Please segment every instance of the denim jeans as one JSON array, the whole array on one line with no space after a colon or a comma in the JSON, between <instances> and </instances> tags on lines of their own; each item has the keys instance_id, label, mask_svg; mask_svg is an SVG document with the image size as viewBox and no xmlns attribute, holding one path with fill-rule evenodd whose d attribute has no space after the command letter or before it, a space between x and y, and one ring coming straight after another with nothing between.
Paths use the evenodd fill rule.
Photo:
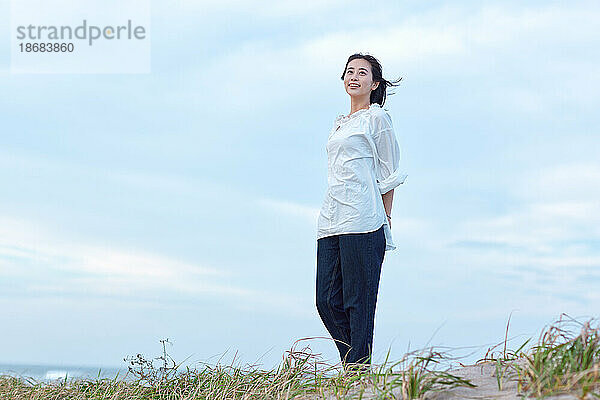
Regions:
<instances>
[{"instance_id":1,"label":"denim jeans","mask_svg":"<svg viewBox=\"0 0 600 400\"><path fill-rule=\"evenodd\" d=\"M386 241L383 226L372 232L343 234L321 238L317 241L316 306L321 319L337 346L344 369L348 369L346 364L369 365L371 361L375 311L381 269L385 254Z\"/></svg>"}]
</instances>

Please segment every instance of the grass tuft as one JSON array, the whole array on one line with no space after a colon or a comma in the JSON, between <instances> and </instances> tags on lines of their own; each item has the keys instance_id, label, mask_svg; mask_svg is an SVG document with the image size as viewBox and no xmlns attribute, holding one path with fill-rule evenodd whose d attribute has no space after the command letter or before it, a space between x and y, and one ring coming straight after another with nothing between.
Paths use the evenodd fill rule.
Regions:
<instances>
[{"instance_id":1,"label":"grass tuft","mask_svg":"<svg viewBox=\"0 0 600 400\"><path fill-rule=\"evenodd\" d=\"M296 341L284 355L281 363L275 369L263 370L254 365L241 366L232 364L228 365L201 363L203 367L183 370L166 352L167 339L162 341L162 356L149 360L140 354L125 359L129 364L129 371L125 377L85 379L62 379L51 382L38 382L28 377L0 376L0 399L18 399L145 399L241 399L300 399L400 399L404 400L423 399L426 395L456 387L477 388L470 380L456 375L443 367L452 359L449 353L432 347L407 353L397 362L389 362L389 349L383 364L372 364L366 368L343 369L340 364L332 365L322 360L321 355L313 353L309 346L297 348L302 342L318 338L304 338ZM530 339L513 351L507 348L509 317L504 342L488 350L482 361L494 361L498 390L503 390L505 379L516 378L518 392L526 397L542 398L546 396L565 393L576 393L579 398L600 398L600 330L589 322L581 323L572 319L565 321L561 319L543 331L537 344L529 349L524 349ZM569 323L577 326L578 335L564 327ZM503 349L494 352L495 348L503 344Z\"/></svg>"},{"instance_id":2,"label":"grass tuft","mask_svg":"<svg viewBox=\"0 0 600 400\"><path fill-rule=\"evenodd\" d=\"M542 332L537 344L527 353L523 353L521 362L512 365L519 376L519 389L527 393L540 397L565 393L579 393L583 397L589 395L595 398L600 398L600 329L593 325L594 319L582 323L562 313L560 319ZM576 329L568 329L574 325Z\"/></svg>"}]
</instances>

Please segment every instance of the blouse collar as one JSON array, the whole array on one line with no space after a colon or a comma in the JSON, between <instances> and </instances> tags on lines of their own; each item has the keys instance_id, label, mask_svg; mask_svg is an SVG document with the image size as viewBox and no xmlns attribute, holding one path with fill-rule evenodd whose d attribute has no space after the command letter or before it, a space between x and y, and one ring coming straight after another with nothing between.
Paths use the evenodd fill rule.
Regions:
<instances>
[{"instance_id":1,"label":"blouse collar","mask_svg":"<svg viewBox=\"0 0 600 400\"><path fill-rule=\"evenodd\" d=\"M354 116L359 115L374 108L380 108L381 106L377 103L371 103L368 109L363 108L347 116L343 114L339 114L336 118L336 124L340 124L349 120L353 118Z\"/></svg>"}]
</instances>

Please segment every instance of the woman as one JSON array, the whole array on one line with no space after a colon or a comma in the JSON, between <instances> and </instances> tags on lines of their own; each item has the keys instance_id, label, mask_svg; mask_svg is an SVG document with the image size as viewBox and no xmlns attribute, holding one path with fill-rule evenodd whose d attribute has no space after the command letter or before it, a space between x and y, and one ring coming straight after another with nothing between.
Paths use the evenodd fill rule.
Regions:
<instances>
[{"instance_id":1,"label":"woman","mask_svg":"<svg viewBox=\"0 0 600 400\"><path fill-rule=\"evenodd\" d=\"M391 117L382 107L385 102L387 86L397 86L382 77L382 67L375 57L358 53L349 57L341 79L350 98L351 110L348 115L338 115L327 141L328 167L328 190L318 218L317 252L316 306L323 323L336 343L343 366L346 371L362 369L369 366L371 361L375 311L381 268L386 250L395 249L391 233L391 214L394 188L403 183L406 177L399 169L400 149L394 133Z\"/></svg>"}]
</instances>

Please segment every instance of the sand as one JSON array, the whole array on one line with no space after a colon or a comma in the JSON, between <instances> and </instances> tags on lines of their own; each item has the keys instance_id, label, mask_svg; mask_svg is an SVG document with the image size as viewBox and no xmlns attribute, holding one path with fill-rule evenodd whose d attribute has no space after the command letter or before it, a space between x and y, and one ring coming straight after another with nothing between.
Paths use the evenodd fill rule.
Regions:
<instances>
[{"instance_id":1,"label":"sand","mask_svg":"<svg viewBox=\"0 0 600 400\"><path fill-rule=\"evenodd\" d=\"M505 372L503 377L502 390L499 390L496 375L496 368L494 362L488 362L466 366L446 371L454 375L469 379L474 384L478 386L474 388L468 387L460 387L433 392L429 392L424 396L423 400L437 400L482 399L520 400L524 398L522 395L518 395L517 388L516 377L514 373ZM580 398L575 395L566 394L553 396L545 397L546 400L576 400ZM377 398L377 392L371 387L366 389L361 399L372 399ZM402 392L400 387L394 389L391 393L395 399L402 399ZM351 389L349 394L345 398L358 398L359 389ZM309 398L311 399L336 399L336 395L330 395L325 397L317 396ZM590 394L584 400L595 399ZM392 399L389 395L386 399Z\"/></svg>"}]
</instances>

